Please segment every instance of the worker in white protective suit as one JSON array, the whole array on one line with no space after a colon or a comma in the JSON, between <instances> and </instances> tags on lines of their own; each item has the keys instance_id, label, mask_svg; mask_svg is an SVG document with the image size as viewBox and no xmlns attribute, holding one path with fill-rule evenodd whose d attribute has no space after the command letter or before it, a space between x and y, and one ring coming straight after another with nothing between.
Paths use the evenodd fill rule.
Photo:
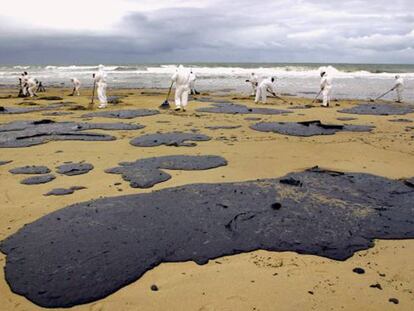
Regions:
<instances>
[{"instance_id":1,"label":"worker in white protective suit","mask_svg":"<svg viewBox=\"0 0 414 311\"><path fill-rule=\"evenodd\" d=\"M27 97L29 93L28 92L28 81L30 78L30 77L27 72L23 72L20 79L22 92L23 97Z\"/></svg>"},{"instance_id":2,"label":"worker in white protective suit","mask_svg":"<svg viewBox=\"0 0 414 311\"><path fill-rule=\"evenodd\" d=\"M104 70L104 66L99 64L99 68L98 72L93 75L95 83L96 83L97 91L97 95L100 102L100 104L97 108L106 108L108 103L107 102L107 98L106 93L107 85L106 81L107 79L107 75L105 71Z\"/></svg>"},{"instance_id":3,"label":"worker in white protective suit","mask_svg":"<svg viewBox=\"0 0 414 311\"><path fill-rule=\"evenodd\" d=\"M401 103L402 103L403 99L404 84L404 80L400 75L396 75L395 78L395 82L393 90L396 90L397 95L397 99L396 102Z\"/></svg>"},{"instance_id":4,"label":"worker in white protective suit","mask_svg":"<svg viewBox=\"0 0 414 311\"><path fill-rule=\"evenodd\" d=\"M251 83L252 91L251 95L254 96L255 96L255 95L257 91L258 83L258 77L254 74L256 73L251 73L250 78L245 82Z\"/></svg>"},{"instance_id":5,"label":"worker in white protective suit","mask_svg":"<svg viewBox=\"0 0 414 311\"><path fill-rule=\"evenodd\" d=\"M71 96L75 96L75 94L78 96L80 96L80 92L79 91L81 84L81 82L76 78L71 78L71 81L73 85L73 91L71 95Z\"/></svg>"},{"instance_id":6,"label":"worker in white protective suit","mask_svg":"<svg viewBox=\"0 0 414 311\"><path fill-rule=\"evenodd\" d=\"M320 86L323 97L323 101L322 106L325 107L329 107L331 94L332 90L332 79L325 70L322 70L321 73L321 77Z\"/></svg>"},{"instance_id":7,"label":"worker in white protective suit","mask_svg":"<svg viewBox=\"0 0 414 311\"><path fill-rule=\"evenodd\" d=\"M30 97L37 97L36 92L38 85L37 80L33 78L29 77L27 80L27 91Z\"/></svg>"},{"instance_id":8,"label":"worker in white protective suit","mask_svg":"<svg viewBox=\"0 0 414 311\"><path fill-rule=\"evenodd\" d=\"M192 70L190 73L189 79L190 85L190 94L193 95L198 95L199 93L195 88L195 83L197 79L196 75L195 75Z\"/></svg>"},{"instance_id":9,"label":"worker in white protective suit","mask_svg":"<svg viewBox=\"0 0 414 311\"><path fill-rule=\"evenodd\" d=\"M256 92L255 103L258 104L260 100L260 102L265 104L267 101L267 91L275 96L276 96L275 86L274 85L275 79L274 77L270 77L261 81L258 87Z\"/></svg>"},{"instance_id":10,"label":"worker in white protective suit","mask_svg":"<svg viewBox=\"0 0 414 311\"><path fill-rule=\"evenodd\" d=\"M177 70L175 74L172 76L172 80L175 84L175 103L176 107L175 110L178 111L181 109L185 112L188 101L188 97L190 89L190 72L182 65L180 65Z\"/></svg>"}]
</instances>

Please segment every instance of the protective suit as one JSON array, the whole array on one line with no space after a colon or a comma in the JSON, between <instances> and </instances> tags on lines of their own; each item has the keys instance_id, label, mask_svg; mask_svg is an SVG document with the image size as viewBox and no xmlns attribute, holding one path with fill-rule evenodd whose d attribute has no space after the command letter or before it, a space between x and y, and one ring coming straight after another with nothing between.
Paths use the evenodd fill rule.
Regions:
<instances>
[{"instance_id":1,"label":"protective suit","mask_svg":"<svg viewBox=\"0 0 414 311\"><path fill-rule=\"evenodd\" d=\"M28 79L27 80L27 90L30 97L34 97L38 95L36 95L37 85L38 87L36 79L30 78Z\"/></svg>"},{"instance_id":2,"label":"protective suit","mask_svg":"<svg viewBox=\"0 0 414 311\"><path fill-rule=\"evenodd\" d=\"M172 80L175 84L176 85L175 94L175 103L176 107L175 110L177 111L181 109L183 109L184 112L188 102L188 97L190 89L190 72L181 65L180 65L177 70L175 74L172 76Z\"/></svg>"},{"instance_id":3,"label":"protective suit","mask_svg":"<svg viewBox=\"0 0 414 311\"><path fill-rule=\"evenodd\" d=\"M100 104L97 108L106 108L108 103L107 102L106 90L107 88L107 82L106 84L107 75L104 70L104 66L103 65L99 65L99 69L97 73L95 73L94 78L97 88L97 95L100 102Z\"/></svg>"},{"instance_id":4,"label":"protective suit","mask_svg":"<svg viewBox=\"0 0 414 311\"><path fill-rule=\"evenodd\" d=\"M256 104L260 102L259 101L262 103L266 103L267 101L267 92L269 92L273 94L276 94L275 88L274 84L275 78L271 77L272 78L265 79L260 83L257 89L256 93L255 102Z\"/></svg>"},{"instance_id":5,"label":"protective suit","mask_svg":"<svg viewBox=\"0 0 414 311\"><path fill-rule=\"evenodd\" d=\"M196 91L195 87L195 83L197 78L195 74L191 71L189 77L190 89L191 95L195 95L200 94Z\"/></svg>"},{"instance_id":6,"label":"protective suit","mask_svg":"<svg viewBox=\"0 0 414 311\"><path fill-rule=\"evenodd\" d=\"M395 81L394 90L396 90L397 94L397 102L400 103L403 101L404 82L403 78L401 78L398 74L395 78Z\"/></svg>"},{"instance_id":7,"label":"protective suit","mask_svg":"<svg viewBox=\"0 0 414 311\"><path fill-rule=\"evenodd\" d=\"M23 97L25 97L29 95L28 88L28 81L30 78L30 77L27 72L24 72L21 77L21 81L22 91Z\"/></svg>"},{"instance_id":8,"label":"protective suit","mask_svg":"<svg viewBox=\"0 0 414 311\"><path fill-rule=\"evenodd\" d=\"M251 83L252 90L252 94L250 95L254 96L256 94L258 85L258 79L256 75L254 74L256 73L251 73L250 77L248 81L250 83Z\"/></svg>"},{"instance_id":9,"label":"protective suit","mask_svg":"<svg viewBox=\"0 0 414 311\"><path fill-rule=\"evenodd\" d=\"M72 78L71 80L73 84L73 90L72 95L73 97L76 93L77 96L80 96L80 92L79 91L81 84L81 82L76 78Z\"/></svg>"},{"instance_id":10,"label":"protective suit","mask_svg":"<svg viewBox=\"0 0 414 311\"><path fill-rule=\"evenodd\" d=\"M323 96L323 101L322 106L327 107L329 107L331 94L332 90L332 79L324 70L321 74L321 78L320 85Z\"/></svg>"}]
</instances>

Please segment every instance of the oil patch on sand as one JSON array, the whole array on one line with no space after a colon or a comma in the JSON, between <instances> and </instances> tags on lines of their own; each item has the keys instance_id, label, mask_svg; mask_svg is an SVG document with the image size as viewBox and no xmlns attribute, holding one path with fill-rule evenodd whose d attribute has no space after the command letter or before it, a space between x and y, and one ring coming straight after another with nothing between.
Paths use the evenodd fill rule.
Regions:
<instances>
[{"instance_id":1,"label":"oil patch on sand","mask_svg":"<svg viewBox=\"0 0 414 311\"><path fill-rule=\"evenodd\" d=\"M147 271L164 262L177 262L194 261L201 265L214 258L261 249L272 251L293 251L303 254L311 254L344 261L357 251L372 247L375 239L403 239L414 238L414 189L403 182L367 174L333 172L316 168L302 172L290 174L282 178L235 183L189 185L142 194L107 198L76 204L50 214L24 227L1 243L0 250L7 255L5 274L8 283L13 291L44 307L68 307L98 300L137 280Z\"/></svg>"},{"instance_id":2,"label":"oil patch on sand","mask_svg":"<svg viewBox=\"0 0 414 311\"><path fill-rule=\"evenodd\" d=\"M134 162L128 162L120 163L118 167L106 170L106 173L123 175L122 176L124 180L130 182L130 186L134 188L150 188L154 185L171 179L171 175L163 171L163 169L172 170L183 170L190 171L211 169L227 165L227 161L223 158L218 156L194 156L176 155L174 156L169 156L141 159Z\"/></svg>"},{"instance_id":3,"label":"oil patch on sand","mask_svg":"<svg viewBox=\"0 0 414 311\"><path fill-rule=\"evenodd\" d=\"M353 132L370 132L375 126L359 125L347 125L325 124L321 123L318 119L314 121L292 122L263 122L255 124L250 126L253 130L264 132L272 132L281 134L285 135L307 137L319 135L333 135L337 133L342 131Z\"/></svg>"}]
</instances>

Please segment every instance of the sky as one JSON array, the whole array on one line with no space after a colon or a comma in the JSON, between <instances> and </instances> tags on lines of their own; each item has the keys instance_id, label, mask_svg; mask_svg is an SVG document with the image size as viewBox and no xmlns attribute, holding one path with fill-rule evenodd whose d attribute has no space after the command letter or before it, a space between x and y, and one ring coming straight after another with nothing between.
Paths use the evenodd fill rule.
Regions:
<instances>
[{"instance_id":1,"label":"sky","mask_svg":"<svg viewBox=\"0 0 414 311\"><path fill-rule=\"evenodd\" d=\"M6 0L0 10L0 64L77 64L100 63L112 64L133 63L208 62L242 62L357 63L414 63L414 19L413 0L264 0L260 1L248 0L76 0L67 1L47 0L24 0L14 1Z\"/></svg>"}]
</instances>

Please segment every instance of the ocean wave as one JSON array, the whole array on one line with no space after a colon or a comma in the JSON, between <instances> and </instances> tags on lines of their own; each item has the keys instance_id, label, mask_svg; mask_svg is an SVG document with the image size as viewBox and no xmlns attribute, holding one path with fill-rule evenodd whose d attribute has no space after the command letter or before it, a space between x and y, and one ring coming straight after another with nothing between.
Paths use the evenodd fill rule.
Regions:
<instances>
[{"instance_id":1,"label":"ocean wave","mask_svg":"<svg viewBox=\"0 0 414 311\"><path fill-rule=\"evenodd\" d=\"M186 67L193 70L200 80L218 81L216 82L229 84L233 80L245 80L253 71L260 78L275 77L281 80L290 80L302 81L309 79L319 80L321 68L324 67L333 78L347 80L353 79L382 80L392 80L396 74L400 74L403 78L414 81L414 65L346 65L322 66L318 64L213 64L187 64ZM74 77L87 81L91 80L92 73L99 69L96 65L66 65L28 66L14 65L6 66L2 65L0 69L0 83L8 82L14 83L23 70L28 71L31 76L52 83L59 81L65 82ZM168 79L178 69L176 64L135 64L126 65L109 65L105 66L109 79L113 81L146 81L154 83Z\"/></svg>"},{"instance_id":2,"label":"ocean wave","mask_svg":"<svg viewBox=\"0 0 414 311\"><path fill-rule=\"evenodd\" d=\"M116 67L113 71L137 71L138 69L138 67L134 66L120 66Z\"/></svg>"},{"instance_id":3,"label":"ocean wave","mask_svg":"<svg viewBox=\"0 0 414 311\"><path fill-rule=\"evenodd\" d=\"M98 65L94 66L78 65L58 66L53 65L49 65L44 67L45 70L52 71L66 71L75 72L90 71L94 71L98 70ZM105 66L105 70L111 71L115 70L120 67L118 66Z\"/></svg>"},{"instance_id":4,"label":"ocean wave","mask_svg":"<svg viewBox=\"0 0 414 311\"><path fill-rule=\"evenodd\" d=\"M66 66L59 66L47 65L49 66L45 66L45 70L54 71L52 70L59 71L79 71L92 70L96 70L99 68L96 66L78 66L74 65Z\"/></svg>"},{"instance_id":5,"label":"ocean wave","mask_svg":"<svg viewBox=\"0 0 414 311\"><path fill-rule=\"evenodd\" d=\"M266 76L278 75L283 76L312 76L319 75L320 69L324 65L314 64L216 64L187 64L185 66L200 75L227 77L236 76L247 76L254 72L259 75ZM340 77L372 77L391 76L397 74L408 76L414 76L414 65L341 65L326 66L331 74ZM98 71L98 65L57 65L35 66L16 65L6 66L0 66L0 71L5 72L13 72L21 70L29 71L34 74L46 72L53 73L84 73ZM177 68L177 64L146 65L144 64L132 64L128 65L106 65L105 70L109 72L113 72L121 74L126 74L130 72L136 74L173 74Z\"/></svg>"},{"instance_id":6,"label":"ocean wave","mask_svg":"<svg viewBox=\"0 0 414 311\"><path fill-rule=\"evenodd\" d=\"M13 66L14 69L25 70L29 69L32 67L30 66L22 66L16 65L18 66Z\"/></svg>"},{"instance_id":7,"label":"ocean wave","mask_svg":"<svg viewBox=\"0 0 414 311\"><path fill-rule=\"evenodd\" d=\"M251 68L235 67L220 67L216 66L212 67L187 66L191 69L198 75L219 78L223 78L248 76L253 72L259 76L264 77L276 76L283 77L303 77L303 78L319 76L320 74L321 68L325 67L325 69L332 77L349 78L361 77L368 78L372 77L385 78L392 77L399 72L391 72L387 73L383 72L379 73L374 73L367 70L360 70L362 69L351 71L337 68L333 66L286 66L264 67ZM174 65L163 65L158 67L148 67L144 73L149 74L173 74L177 67ZM407 78L414 77L414 72L401 73L402 76Z\"/></svg>"}]
</instances>

